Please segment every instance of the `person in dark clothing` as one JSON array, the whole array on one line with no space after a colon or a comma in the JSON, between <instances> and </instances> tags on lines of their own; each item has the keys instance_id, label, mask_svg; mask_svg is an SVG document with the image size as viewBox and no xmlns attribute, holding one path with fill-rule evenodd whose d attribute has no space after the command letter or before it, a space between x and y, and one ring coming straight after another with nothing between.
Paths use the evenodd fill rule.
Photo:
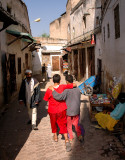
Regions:
<instances>
[{"instance_id":1,"label":"person in dark clothing","mask_svg":"<svg viewBox=\"0 0 125 160\"><path fill-rule=\"evenodd\" d=\"M25 104L26 108L27 107L30 120L29 119L28 124L32 124L32 129L34 130L38 130L37 126L36 128L37 112L37 106L39 101L39 97L40 89L39 83L36 79L32 78L32 71L30 70L26 70L25 74L26 76L27 77L23 80L20 88L18 100L19 100L19 104Z\"/></svg>"},{"instance_id":2,"label":"person in dark clothing","mask_svg":"<svg viewBox=\"0 0 125 160\"><path fill-rule=\"evenodd\" d=\"M46 81L46 69L45 62L42 67L42 77L43 81Z\"/></svg>"}]
</instances>

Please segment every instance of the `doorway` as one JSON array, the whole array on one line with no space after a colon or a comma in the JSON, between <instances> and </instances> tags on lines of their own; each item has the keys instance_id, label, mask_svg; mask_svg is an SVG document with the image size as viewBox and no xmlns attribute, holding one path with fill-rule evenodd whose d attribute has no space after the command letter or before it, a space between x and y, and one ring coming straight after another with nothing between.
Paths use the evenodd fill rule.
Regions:
<instances>
[{"instance_id":1,"label":"doorway","mask_svg":"<svg viewBox=\"0 0 125 160\"><path fill-rule=\"evenodd\" d=\"M84 48L80 50L80 59L79 57L80 61L80 73L81 77L79 78L84 78L86 73L86 59L85 52L85 48Z\"/></svg>"},{"instance_id":2,"label":"doorway","mask_svg":"<svg viewBox=\"0 0 125 160\"><path fill-rule=\"evenodd\" d=\"M59 71L59 56L52 56L52 67L53 71Z\"/></svg>"},{"instance_id":3,"label":"doorway","mask_svg":"<svg viewBox=\"0 0 125 160\"><path fill-rule=\"evenodd\" d=\"M88 61L88 75L89 77L93 75L95 75L95 60L94 47L89 47L88 49L87 47Z\"/></svg>"},{"instance_id":4,"label":"doorway","mask_svg":"<svg viewBox=\"0 0 125 160\"><path fill-rule=\"evenodd\" d=\"M97 72L100 82L102 82L102 73L101 75L102 71L102 60L101 59L97 59Z\"/></svg>"},{"instance_id":5,"label":"doorway","mask_svg":"<svg viewBox=\"0 0 125 160\"><path fill-rule=\"evenodd\" d=\"M78 50L74 50L74 73L73 73L77 81L78 77Z\"/></svg>"},{"instance_id":6,"label":"doorway","mask_svg":"<svg viewBox=\"0 0 125 160\"><path fill-rule=\"evenodd\" d=\"M9 68L10 76L10 92L11 94L16 91L16 72L15 59L15 55L14 54L10 54L9 56L10 70Z\"/></svg>"}]
</instances>

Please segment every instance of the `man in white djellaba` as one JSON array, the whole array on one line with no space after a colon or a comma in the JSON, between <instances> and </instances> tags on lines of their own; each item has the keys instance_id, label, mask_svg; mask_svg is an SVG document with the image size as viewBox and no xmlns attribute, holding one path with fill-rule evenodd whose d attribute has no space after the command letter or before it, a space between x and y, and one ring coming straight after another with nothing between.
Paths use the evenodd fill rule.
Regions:
<instances>
[{"instance_id":1,"label":"man in white djellaba","mask_svg":"<svg viewBox=\"0 0 125 160\"><path fill-rule=\"evenodd\" d=\"M32 129L34 130L38 130L37 125L36 127L37 115L37 109L39 102L40 87L39 83L36 79L32 77L32 71L30 70L26 70L25 72L26 78L22 80L22 83L20 88L18 100L19 100L19 104L23 105L24 103L26 107L27 107L30 120L29 120L27 124L31 124L32 125Z\"/></svg>"},{"instance_id":2,"label":"man in white djellaba","mask_svg":"<svg viewBox=\"0 0 125 160\"><path fill-rule=\"evenodd\" d=\"M48 64L47 69L47 75L49 80L52 76L51 73L52 75L52 68L50 64Z\"/></svg>"}]
</instances>

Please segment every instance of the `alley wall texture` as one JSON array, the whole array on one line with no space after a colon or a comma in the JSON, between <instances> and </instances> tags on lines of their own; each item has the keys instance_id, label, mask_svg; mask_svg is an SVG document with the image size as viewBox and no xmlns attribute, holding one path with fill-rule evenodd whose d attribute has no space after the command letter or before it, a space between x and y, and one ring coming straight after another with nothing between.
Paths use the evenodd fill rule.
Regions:
<instances>
[{"instance_id":1,"label":"alley wall texture","mask_svg":"<svg viewBox=\"0 0 125 160\"><path fill-rule=\"evenodd\" d=\"M24 73L26 69L27 68L31 69L32 65L31 61L32 57L31 53L28 48L21 50L23 48L27 45L27 42L20 39L16 40L16 41L9 45L8 43L13 41L16 37L13 35L8 34L6 31L7 30L26 33L31 34L31 32L27 8L23 1L19 0L12 0L14 1L8 0L1 0L0 4L5 13L9 16L7 17L13 17L14 20L17 21L18 25L11 24L6 28L0 32L0 106L6 103L7 103L17 96L21 83L21 82L24 77ZM4 22L1 22L0 26L2 29ZM27 61L26 59L27 56Z\"/></svg>"},{"instance_id":2,"label":"alley wall texture","mask_svg":"<svg viewBox=\"0 0 125 160\"><path fill-rule=\"evenodd\" d=\"M124 45L125 39L125 23L124 19L125 11L125 1L123 0L117 0L119 1L113 0L114 1L110 1L109 6L108 3L106 8L111 8L107 10L104 17L103 16L102 27L102 34L103 46L102 44L103 50L102 54L103 58L103 69L105 73L105 78L107 73L108 74L113 77L118 77L116 78L122 77L122 85L123 83L122 90L124 90L125 91L125 52L125 43ZM118 23L118 19L116 23L118 24L119 23L119 30L120 34L118 38L115 37L115 35L117 31L115 27L115 16L114 14L116 7L119 7L119 11L118 11L117 15L119 15L119 21ZM106 26L110 25L109 26L109 27Z\"/></svg>"}]
</instances>

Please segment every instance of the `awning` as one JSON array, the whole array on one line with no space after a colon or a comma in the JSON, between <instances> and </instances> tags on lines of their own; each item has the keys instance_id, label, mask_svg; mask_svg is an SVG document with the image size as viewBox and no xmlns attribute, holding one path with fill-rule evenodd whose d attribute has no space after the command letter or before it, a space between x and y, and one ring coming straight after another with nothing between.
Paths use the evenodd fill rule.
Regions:
<instances>
[{"instance_id":1,"label":"awning","mask_svg":"<svg viewBox=\"0 0 125 160\"><path fill-rule=\"evenodd\" d=\"M28 33L20 32L12 30L6 30L6 32L18 38L19 40L19 38L23 38L23 40L31 40L28 42L36 42L35 38L34 40L33 37Z\"/></svg>"},{"instance_id":2,"label":"awning","mask_svg":"<svg viewBox=\"0 0 125 160\"><path fill-rule=\"evenodd\" d=\"M71 52L71 47L69 47L61 49L67 52Z\"/></svg>"},{"instance_id":3,"label":"awning","mask_svg":"<svg viewBox=\"0 0 125 160\"><path fill-rule=\"evenodd\" d=\"M17 37L15 39L8 43L8 45L10 45L16 41L16 40L21 39L23 40L21 41L24 41L28 43L29 44L22 49L20 50L23 50L28 47L32 44L36 43L36 40L28 33L20 32L12 30L6 30L7 33L14 36L15 37Z\"/></svg>"},{"instance_id":4,"label":"awning","mask_svg":"<svg viewBox=\"0 0 125 160\"><path fill-rule=\"evenodd\" d=\"M17 25L19 23L14 19L15 18L11 15L0 6L0 21L3 22L3 26L1 30L0 28L0 32L6 28L10 25L13 24Z\"/></svg>"}]
</instances>

